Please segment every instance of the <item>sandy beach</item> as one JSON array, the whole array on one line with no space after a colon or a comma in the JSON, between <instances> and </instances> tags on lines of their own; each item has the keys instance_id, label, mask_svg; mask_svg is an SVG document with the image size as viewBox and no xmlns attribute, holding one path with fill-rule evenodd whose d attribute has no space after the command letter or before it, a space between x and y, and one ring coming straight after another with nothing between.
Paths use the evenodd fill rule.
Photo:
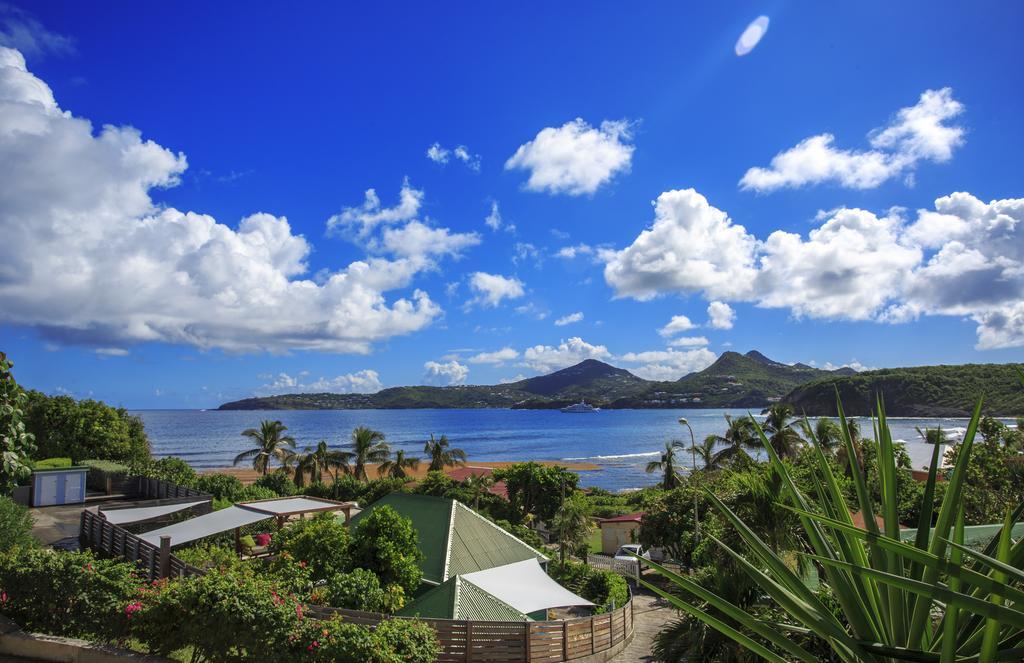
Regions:
<instances>
[{"instance_id":1,"label":"sandy beach","mask_svg":"<svg viewBox=\"0 0 1024 663\"><path fill-rule=\"evenodd\" d=\"M219 473L232 475L237 477L245 484L251 484L259 478L260 474L250 467L239 466L206 471L202 474L214 474ZM542 465L549 466L557 465L573 471L584 471L601 470L600 466L594 463L582 462L547 461L535 461ZM466 467L476 467L496 469L527 461L497 461L495 462L475 462L467 463ZM418 479L424 478L427 472L428 463L422 461L416 470L406 470L410 478ZM377 466L373 464L367 464L367 473L370 478L377 478ZM321 476L324 481L329 481L334 477L326 472Z\"/></svg>"}]
</instances>

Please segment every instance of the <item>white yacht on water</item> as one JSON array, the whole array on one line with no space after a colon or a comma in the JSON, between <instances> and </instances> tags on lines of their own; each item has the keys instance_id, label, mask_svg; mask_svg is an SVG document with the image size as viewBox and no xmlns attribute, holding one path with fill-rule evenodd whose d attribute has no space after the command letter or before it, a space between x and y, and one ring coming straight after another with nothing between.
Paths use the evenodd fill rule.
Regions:
<instances>
[{"instance_id":1,"label":"white yacht on water","mask_svg":"<svg viewBox=\"0 0 1024 663\"><path fill-rule=\"evenodd\" d=\"M600 412L600 408L596 408L588 404L583 400L579 403L561 408L561 412L566 413L593 413Z\"/></svg>"}]
</instances>

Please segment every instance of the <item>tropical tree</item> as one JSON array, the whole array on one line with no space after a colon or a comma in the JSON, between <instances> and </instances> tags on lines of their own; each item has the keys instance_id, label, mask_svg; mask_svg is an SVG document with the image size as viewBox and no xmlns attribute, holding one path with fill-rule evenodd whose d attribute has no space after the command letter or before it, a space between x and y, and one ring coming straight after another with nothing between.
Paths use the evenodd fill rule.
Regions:
<instances>
[{"instance_id":1,"label":"tropical tree","mask_svg":"<svg viewBox=\"0 0 1024 663\"><path fill-rule=\"evenodd\" d=\"M420 463L420 459L415 457L407 457L404 450L399 450L395 452L394 457L383 462L378 467L378 476L388 476L392 478L405 479L408 475L407 470L415 471L418 467Z\"/></svg>"},{"instance_id":2,"label":"tropical tree","mask_svg":"<svg viewBox=\"0 0 1024 663\"><path fill-rule=\"evenodd\" d=\"M930 444L942 444L946 441L945 436L941 428L926 428L914 427L923 442Z\"/></svg>"},{"instance_id":3,"label":"tropical tree","mask_svg":"<svg viewBox=\"0 0 1024 663\"><path fill-rule=\"evenodd\" d=\"M833 451L839 448L842 443L842 431L840 425L833 419L826 417L819 417L812 425L811 421L805 418L800 420L800 425L807 440L816 440L819 446L826 450Z\"/></svg>"},{"instance_id":4,"label":"tropical tree","mask_svg":"<svg viewBox=\"0 0 1024 663\"><path fill-rule=\"evenodd\" d=\"M283 433L288 429L280 420L262 420L259 429L251 428L243 431L242 435L255 442L255 447L239 454L234 458L233 466L251 459L253 469L264 475L268 473L269 464L272 459L276 459L283 464L295 446L296 442L294 438Z\"/></svg>"},{"instance_id":5,"label":"tropical tree","mask_svg":"<svg viewBox=\"0 0 1024 663\"><path fill-rule=\"evenodd\" d=\"M474 509L478 509L480 500L484 495L488 494L489 490L494 483L493 475L487 474L472 474L462 481L462 485L468 498L473 504Z\"/></svg>"},{"instance_id":6,"label":"tropical tree","mask_svg":"<svg viewBox=\"0 0 1024 663\"><path fill-rule=\"evenodd\" d=\"M679 485L679 478L676 466L676 452L685 449L683 442L676 440L672 440L665 443L665 448L661 455L659 460L649 462L644 470L648 473L662 473L663 477L662 482L662 487L666 490L670 490Z\"/></svg>"},{"instance_id":7,"label":"tropical tree","mask_svg":"<svg viewBox=\"0 0 1024 663\"><path fill-rule=\"evenodd\" d=\"M353 430L350 441L346 446L349 461L352 468L352 474L357 479L367 481L366 465L373 463L380 464L386 462L390 457L390 447L385 441L384 433L361 426Z\"/></svg>"},{"instance_id":8,"label":"tropical tree","mask_svg":"<svg viewBox=\"0 0 1024 663\"><path fill-rule=\"evenodd\" d=\"M857 506L865 515L866 530L855 526L841 488L820 445L814 444L815 467L809 481L820 502L816 505L798 485L765 431L758 429L771 466L784 485L782 507L797 516L812 552L806 558L820 567L822 589L814 592L783 558L749 528L745 520L709 491L707 497L745 544L746 555L716 540L783 613L784 619L762 619L700 585L657 564L650 565L677 585L672 593L641 579L641 583L687 614L770 662L822 660L794 637L794 633L809 634L829 648L830 659L846 662L932 661L936 662L1020 660L1024 638L1024 546L1011 544L1011 528L1024 514L1024 502L1007 514L1001 527L982 553L964 546L963 500L982 403L978 401L936 513L934 501L940 446L935 445L921 501L920 518L912 539L904 543L898 516L896 453L880 398L873 446L881 480L881 527L874 519L875 508L860 467L852 467ZM842 405L836 400L849 462L857 464Z\"/></svg>"},{"instance_id":9,"label":"tropical tree","mask_svg":"<svg viewBox=\"0 0 1024 663\"><path fill-rule=\"evenodd\" d=\"M790 458L795 457L797 451L804 441L794 427L792 419L794 414L793 407L787 404L777 403L769 407L763 426L763 432L767 435L772 446L778 455L784 458Z\"/></svg>"},{"instance_id":10,"label":"tropical tree","mask_svg":"<svg viewBox=\"0 0 1024 663\"><path fill-rule=\"evenodd\" d=\"M453 467L459 465L464 465L466 460L466 454L462 449L451 447L446 435L441 435L440 439L435 440L432 433L430 439L425 443L424 452L430 459L430 463L428 471L443 471L445 467Z\"/></svg>"},{"instance_id":11,"label":"tropical tree","mask_svg":"<svg viewBox=\"0 0 1024 663\"><path fill-rule=\"evenodd\" d=\"M556 512L551 523L552 532L558 537L560 563L564 564L566 550L580 550L585 544L594 527L593 523L588 514L588 505L582 494L575 493L564 500L561 506Z\"/></svg>"},{"instance_id":12,"label":"tropical tree","mask_svg":"<svg viewBox=\"0 0 1024 663\"><path fill-rule=\"evenodd\" d=\"M725 418L727 425L725 434L720 436L712 434L705 438L703 448L713 447L720 445L725 445L723 449L705 459L705 467L709 469L716 469L728 462L743 459L749 459L748 450L755 450L760 449L760 442L756 434L752 418L748 416L733 418L726 413ZM699 447L696 454L703 456Z\"/></svg>"},{"instance_id":13,"label":"tropical tree","mask_svg":"<svg viewBox=\"0 0 1024 663\"><path fill-rule=\"evenodd\" d=\"M297 487L304 487L306 474L310 475L311 484L316 482L316 461L312 447L306 447L302 452L290 452L283 459L282 464L285 468L293 470L293 481Z\"/></svg>"}]
</instances>

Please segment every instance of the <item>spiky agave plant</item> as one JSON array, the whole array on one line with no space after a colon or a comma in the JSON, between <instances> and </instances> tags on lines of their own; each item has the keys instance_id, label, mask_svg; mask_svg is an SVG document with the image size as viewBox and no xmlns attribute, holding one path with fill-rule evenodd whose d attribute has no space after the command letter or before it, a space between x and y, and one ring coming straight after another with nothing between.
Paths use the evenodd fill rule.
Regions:
<instances>
[{"instance_id":1,"label":"spiky agave plant","mask_svg":"<svg viewBox=\"0 0 1024 663\"><path fill-rule=\"evenodd\" d=\"M812 436L816 466L812 482L819 502L814 505L797 485L760 427L754 422L772 466L785 485L789 504L780 504L798 515L812 553L806 555L820 566L822 578L841 608L842 620L805 583L798 574L710 491L706 496L738 532L748 550L744 555L714 540L789 617L787 624L764 622L689 579L645 560L680 589L676 596L642 580L644 585L687 613L765 659L780 663L795 660L814 663L819 659L791 637L796 632L821 638L841 661L913 661L943 663L1024 660L1024 541L1011 545L1010 530L1024 513L1024 503L1008 514L1001 529L982 553L963 546L961 495L980 416L981 401L976 405L937 515L933 511L940 444L934 447L913 544L901 541L897 513L896 460L881 398L878 402L874 428L880 480L882 528L878 528L872 503L837 393L837 407L859 507L867 528L856 528L839 485L820 445Z\"/></svg>"}]
</instances>

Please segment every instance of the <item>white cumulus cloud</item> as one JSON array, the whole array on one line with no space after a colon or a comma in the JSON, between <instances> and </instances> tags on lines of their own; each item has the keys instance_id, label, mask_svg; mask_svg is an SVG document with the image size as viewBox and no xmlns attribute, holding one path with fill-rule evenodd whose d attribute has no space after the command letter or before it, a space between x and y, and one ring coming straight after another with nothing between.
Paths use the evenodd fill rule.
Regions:
<instances>
[{"instance_id":1,"label":"white cumulus cloud","mask_svg":"<svg viewBox=\"0 0 1024 663\"><path fill-rule=\"evenodd\" d=\"M690 330L696 326L692 322L686 315L674 315L666 325L658 330L659 334L664 337L670 337L682 332Z\"/></svg>"},{"instance_id":2,"label":"white cumulus cloud","mask_svg":"<svg viewBox=\"0 0 1024 663\"><path fill-rule=\"evenodd\" d=\"M384 388L377 371L366 369L356 372L337 376L333 378L321 377L315 380L308 380L308 373L303 372L295 377L283 372L274 377L273 381L258 387L255 391L256 395L264 396L297 393L375 393Z\"/></svg>"},{"instance_id":3,"label":"white cumulus cloud","mask_svg":"<svg viewBox=\"0 0 1024 663\"><path fill-rule=\"evenodd\" d=\"M579 337L574 337L561 341L558 346L538 345L527 348L523 353L522 365L538 372L545 373L571 366L587 359L608 360L612 355L604 345L595 345L588 343Z\"/></svg>"},{"instance_id":4,"label":"white cumulus cloud","mask_svg":"<svg viewBox=\"0 0 1024 663\"><path fill-rule=\"evenodd\" d=\"M464 384L469 372L469 368L455 360L451 361L445 362L428 361L424 365L425 374L424 372L423 382L428 385L441 386L459 385Z\"/></svg>"},{"instance_id":5,"label":"white cumulus cloud","mask_svg":"<svg viewBox=\"0 0 1024 663\"><path fill-rule=\"evenodd\" d=\"M485 307L496 307L505 299L517 299L525 295L525 291L522 282L517 278L482 272L474 272L469 279L469 287L475 294L474 298L467 302L468 306L477 305Z\"/></svg>"},{"instance_id":6,"label":"white cumulus cloud","mask_svg":"<svg viewBox=\"0 0 1024 663\"><path fill-rule=\"evenodd\" d=\"M427 149L426 154L427 158L436 163L444 165L454 158L463 163L470 169L474 171L479 171L481 166L481 159L480 155L471 153L467 147L463 145L459 145L454 148L450 149L442 147L440 143L436 142Z\"/></svg>"},{"instance_id":7,"label":"white cumulus cloud","mask_svg":"<svg viewBox=\"0 0 1024 663\"><path fill-rule=\"evenodd\" d=\"M101 349L150 340L234 351L283 351L303 349L339 352L368 352L373 342L424 328L440 315L441 310L423 290L388 299L387 292L408 288L418 273L433 266L428 256L369 257L323 273L314 281L306 273L311 246L303 236L294 234L286 217L263 213L250 214L233 227L204 214L155 205L149 194L154 188L175 186L187 165L186 158L144 138L135 128L108 125L97 131L90 122L59 107L48 85L28 71L20 51L0 47L0 230L6 258L0 263L0 319L9 324L34 326L48 342L87 344ZM384 210L371 190L364 205L338 221L368 235L370 228L413 219L422 195L405 186L399 207ZM392 248L406 245L395 236Z\"/></svg>"},{"instance_id":8,"label":"white cumulus cloud","mask_svg":"<svg viewBox=\"0 0 1024 663\"><path fill-rule=\"evenodd\" d=\"M768 168L751 167L740 181L741 188L764 192L785 188L831 182L853 189L871 189L902 173L912 173L919 161L945 162L951 159L954 149L963 144L963 127L947 124L963 112L964 106L954 98L950 87L922 92L917 104L901 109L890 124L874 130L869 134L870 150L851 150L836 148L833 134L820 134L804 139L795 146L776 155Z\"/></svg>"},{"instance_id":9,"label":"white cumulus cloud","mask_svg":"<svg viewBox=\"0 0 1024 663\"><path fill-rule=\"evenodd\" d=\"M711 301L707 308L707 313L709 318L708 327L715 329L721 329L725 330L732 329L736 316L735 312L731 306L724 302L718 301Z\"/></svg>"},{"instance_id":10,"label":"white cumulus cloud","mask_svg":"<svg viewBox=\"0 0 1024 663\"><path fill-rule=\"evenodd\" d=\"M519 352L510 347L506 347L499 350L491 352L482 352L472 356L468 360L469 363L476 364L489 364L500 365L506 362L514 360L519 357Z\"/></svg>"},{"instance_id":11,"label":"white cumulus cloud","mask_svg":"<svg viewBox=\"0 0 1024 663\"><path fill-rule=\"evenodd\" d=\"M703 336L686 336L673 339L667 343L671 347L699 347L706 346L710 343L707 338Z\"/></svg>"},{"instance_id":12,"label":"white cumulus cloud","mask_svg":"<svg viewBox=\"0 0 1024 663\"><path fill-rule=\"evenodd\" d=\"M555 256L560 258L571 259L581 255L589 255L594 253L593 247L584 243L581 243L577 245L563 247L556 252Z\"/></svg>"},{"instance_id":13,"label":"white cumulus cloud","mask_svg":"<svg viewBox=\"0 0 1024 663\"><path fill-rule=\"evenodd\" d=\"M520 169L529 171L530 175L525 187L532 191L545 191L552 194L563 193L571 195L593 194L598 188L612 179L616 174L628 172L634 150L630 123L626 121L605 121L597 128L591 126L582 119L578 118L559 127L548 127L541 130L534 139L520 146L504 165L507 170Z\"/></svg>"},{"instance_id":14,"label":"white cumulus cloud","mask_svg":"<svg viewBox=\"0 0 1024 663\"><path fill-rule=\"evenodd\" d=\"M627 366L629 371L642 378L651 380L674 381L690 373L701 370L712 364L717 358L716 354L706 348L681 351L673 349L656 351L630 352L619 356L617 360L634 366Z\"/></svg>"},{"instance_id":15,"label":"white cumulus cloud","mask_svg":"<svg viewBox=\"0 0 1024 663\"><path fill-rule=\"evenodd\" d=\"M559 318L554 321L555 326L564 326L582 321L585 315L581 312L575 312Z\"/></svg>"}]
</instances>

